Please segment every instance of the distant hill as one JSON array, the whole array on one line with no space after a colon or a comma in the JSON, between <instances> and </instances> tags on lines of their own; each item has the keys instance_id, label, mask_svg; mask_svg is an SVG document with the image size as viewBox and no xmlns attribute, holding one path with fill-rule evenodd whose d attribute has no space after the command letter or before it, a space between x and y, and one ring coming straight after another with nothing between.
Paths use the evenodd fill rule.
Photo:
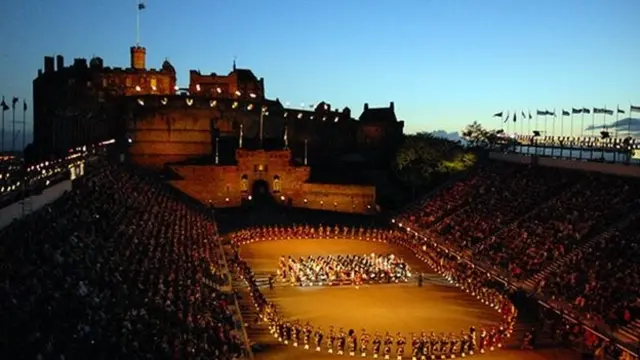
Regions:
<instances>
[{"instance_id":1,"label":"distant hill","mask_svg":"<svg viewBox=\"0 0 640 360\"><path fill-rule=\"evenodd\" d=\"M448 132L444 130L438 130L436 131L432 131L430 132L433 136L441 138L443 138L454 141L461 141L463 140L460 135L459 132Z\"/></svg>"}]
</instances>

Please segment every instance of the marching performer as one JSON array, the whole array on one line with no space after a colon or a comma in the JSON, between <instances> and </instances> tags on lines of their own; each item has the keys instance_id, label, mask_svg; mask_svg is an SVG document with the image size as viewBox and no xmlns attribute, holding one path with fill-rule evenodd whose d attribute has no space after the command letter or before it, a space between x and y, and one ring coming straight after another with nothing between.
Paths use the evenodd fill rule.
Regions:
<instances>
[{"instance_id":1,"label":"marching performer","mask_svg":"<svg viewBox=\"0 0 640 360\"><path fill-rule=\"evenodd\" d=\"M394 342L394 338L390 336L388 332L387 332L385 336L384 343L384 358L385 360L389 360L392 349L391 348Z\"/></svg>"},{"instance_id":2,"label":"marching performer","mask_svg":"<svg viewBox=\"0 0 640 360\"><path fill-rule=\"evenodd\" d=\"M294 347L297 347L299 343L302 330L301 326L300 326L299 322L297 322L294 324L293 331L294 336L293 341L294 341L293 344Z\"/></svg>"},{"instance_id":3,"label":"marching performer","mask_svg":"<svg viewBox=\"0 0 640 360\"><path fill-rule=\"evenodd\" d=\"M411 343L412 355L412 360L417 360L420 354L420 350L421 342L419 338L413 333L410 334L412 339Z\"/></svg>"},{"instance_id":4,"label":"marching performer","mask_svg":"<svg viewBox=\"0 0 640 360\"><path fill-rule=\"evenodd\" d=\"M465 332L464 330L461 330L460 335L460 352L464 354L466 354L470 352L470 342L469 337Z\"/></svg>"},{"instance_id":5,"label":"marching performer","mask_svg":"<svg viewBox=\"0 0 640 360\"><path fill-rule=\"evenodd\" d=\"M423 331L421 338L421 347L422 345L421 354L421 360L425 360L432 355L431 340Z\"/></svg>"},{"instance_id":6,"label":"marching performer","mask_svg":"<svg viewBox=\"0 0 640 360\"><path fill-rule=\"evenodd\" d=\"M468 340L469 338L469 354L473 355L477 350L476 330L475 327L471 327L469 331Z\"/></svg>"},{"instance_id":7,"label":"marching performer","mask_svg":"<svg viewBox=\"0 0 640 360\"><path fill-rule=\"evenodd\" d=\"M313 328L310 322L307 322L304 329L304 335L303 339L304 343L304 349L309 349L309 345L311 336L313 332Z\"/></svg>"},{"instance_id":8,"label":"marching performer","mask_svg":"<svg viewBox=\"0 0 640 360\"><path fill-rule=\"evenodd\" d=\"M441 355L442 353L441 348L442 350L442 345L443 339L439 336L432 332L431 340L432 344L431 346L433 355Z\"/></svg>"},{"instance_id":9,"label":"marching performer","mask_svg":"<svg viewBox=\"0 0 640 360\"><path fill-rule=\"evenodd\" d=\"M396 342L396 352L397 360L401 360L404 354L406 342L406 338L401 335L401 333L397 333Z\"/></svg>"},{"instance_id":10,"label":"marching performer","mask_svg":"<svg viewBox=\"0 0 640 360\"><path fill-rule=\"evenodd\" d=\"M348 333L349 347L349 355L351 356L355 356L355 353L357 349L357 336L354 330L350 329Z\"/></svg>"},{"instance_id":11,"label":"marching performer","mask_svg":"<svg viewBox=\"0 0 640 360\"><path fill-rule=\"evenodd\" d=\"M485 329L483 328L481 328L478 341L478 349L480 353L484 353L485 351L485 347L487 344L487 333Z\"/></svg>"},{"instance_id":12,"label":"marching performer","mask_svg":"<svg viewBox=\"0 0 640 360\"><path fill-rule=\"evenodd\" d=\"M315 332L315 343L316 347L315 350L319 352L321 349L322 342L324 335L322 331L322 327L318 327Z\"/></svg>"},{"instance_id":13,"label":"marching performer","mask_svg":"<svg viewBox=\"0 0 640 360\"><path fill-rule=\"evenodd\" d=\"M379 332L376 332L373 341L373 350L372 348L373 354L373 358L378 358L380 353L382 342L381 336Z\"/></svg>"},{"instance_id":14,"label":"marching performer","mask_svg":"<svg viewBox=\"0 0 640 360\"><path fill-rule=\"evenodd\" d=\"M441 335L441 340L440 353L445 356L449 354L451 349L451 341L450 337L443 333Z\"/></svg>"},{"instance_id":15,"label":"marching performer","mask_svg":"<svg viewBox=\"0 0 640 360\"><path fill-rule=\"evenodd\" d=\"M334 347L336 340L336 335L332 326L329 329L327 345L327 349L329 353L333 353L334 351Z\"/></svg>"},{"instance_id":16,"label":"marching performer","mask_svg":"<svg viewBox=\"0 0 640 360\"><path fill-rule=\"evenodd\" d=\"M338 338L338 350L337 354L339 355L343 355L344 353L346 342L346 335L343 330L344 329L340 328Z\"/></svg>"},{"instance_id":17,"label":"marching performer","mask_svg":"<svg viewBox=\"0 0 640 360\"><path fill-rule=\"evenodd\" d=\"M361 329L360 342L360 349L361 357L366 357L367 350L368 344L370 340L368 334L367 334L365 329Z\"/></svg>"}]
</instances>

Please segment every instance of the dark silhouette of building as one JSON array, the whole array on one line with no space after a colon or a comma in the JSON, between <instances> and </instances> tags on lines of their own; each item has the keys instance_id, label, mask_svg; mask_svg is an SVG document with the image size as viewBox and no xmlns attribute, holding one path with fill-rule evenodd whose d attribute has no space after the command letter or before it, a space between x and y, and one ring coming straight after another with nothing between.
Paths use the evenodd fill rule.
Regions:
<instances>
[{"instance_id":1,"label":"dark silhouette of building","mask_svg":"<svg viewBox=\"0 0 640 360\"><path fill-rule=\"evenodd\" d=\"M74 148L114 139L128 155L130 160L141 165L156 167L195 158L208 157L212 160L216 148L223 158L227 153L232 159L237 148L256 149L290 149L293 159L306 159L310 162L329 162L351 153L366 153L377 159L388 158L402 133L403 122L396 119L393 102L386 108L371 108L366 104L359 119L354 119L349 108L336 110L324 101L309 109L288 109L278 100L265 99L264 79L256 77L251 70L234 67L228 75L203 75L198 71L190 71L188 89L176 88L176 73L174 67L166 60L158 70L146 68L146 49L136 45L130 49L131 63L128 69L105 67L101 58L75 59L72 65L65 66L63 56L45 57L43 70L39 70L33 85L34 97L34 150L39 156L61 155Z\"/></svg>"}]
</instances>

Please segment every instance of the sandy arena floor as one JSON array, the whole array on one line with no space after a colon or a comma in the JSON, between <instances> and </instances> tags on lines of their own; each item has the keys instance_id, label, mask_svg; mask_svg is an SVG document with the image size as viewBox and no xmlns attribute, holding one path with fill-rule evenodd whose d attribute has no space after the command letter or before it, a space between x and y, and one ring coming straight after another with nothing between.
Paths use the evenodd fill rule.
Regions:
<instances>
[{"instance_id":1,"label":"sandy arena floor","mask_svg":"<svg viewBox=\"0 0 640 360\"><path fill-rule=\"evenodd\" d=\"M279 283L272 292L266 287L263 292L270 300L275 302L284 316L291 319L298 319L302 322L311 321L314 326L322 326L325 331L331 326L335 328L353 329L359 332L364 328L370 333L388 331L393 334L399 332L408 337L410 332L430 331L459 333L463 329L467 330L471 325L489 327L494 326L500 319L499 314L437 275L406 249L386 244L351 240L284 240L253 243L241 247L241 255L247 260L259 279L264 278L276 271L279 257L283 255L299 256L380 253L392 253L403 258L411 267L413 273L422 272L425 280L423 287L418 287L417 283L368 285L360 287L295 287ZM262 343L267 342L267 350L256 355L256 359L323 359L337 356L296 349L278 344L272 337L253 340ZM527 352L516 350L501 350L494 353L482 355L483 359L520 359L524 360L543 359L571 360L579 358L574 352L554 350L534 352Z\"/></svg>"}]
</instances>

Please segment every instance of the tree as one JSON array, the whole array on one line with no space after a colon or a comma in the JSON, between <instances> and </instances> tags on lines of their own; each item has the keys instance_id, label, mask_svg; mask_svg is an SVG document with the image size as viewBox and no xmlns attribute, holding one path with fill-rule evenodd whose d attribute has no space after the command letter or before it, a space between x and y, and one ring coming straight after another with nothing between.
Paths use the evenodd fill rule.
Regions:
<instances>
[{"instance_id":1,"label":"tree","mask_svg":"<svg viewBox=\"0 0 640 360\"><path fill-rule=\"evenodd\" d=\"M414 197L416 189L431 184L441 177L456 172L464 170L473 165L475 161L475 156L471 153L466 152L464 148L457 142L450 140L436 137L428 133L417 133L419 134L405 136L404 142L397 151L393 167L396 174L401 181L410 186Z\"/></svg>"},{"instance_id":2,"label":"tree","mask_svg":"<svg viewBox=\"0 0 640 360\"><path fill-rule=\"evenodd\" d=\"M473 122L473 123L466 126L462 133L462 137L467 143L471 147L485 147L488 145L489 141L490 132L486 130L483 126L476 121Z\"/></svg>"}]
</instances>

